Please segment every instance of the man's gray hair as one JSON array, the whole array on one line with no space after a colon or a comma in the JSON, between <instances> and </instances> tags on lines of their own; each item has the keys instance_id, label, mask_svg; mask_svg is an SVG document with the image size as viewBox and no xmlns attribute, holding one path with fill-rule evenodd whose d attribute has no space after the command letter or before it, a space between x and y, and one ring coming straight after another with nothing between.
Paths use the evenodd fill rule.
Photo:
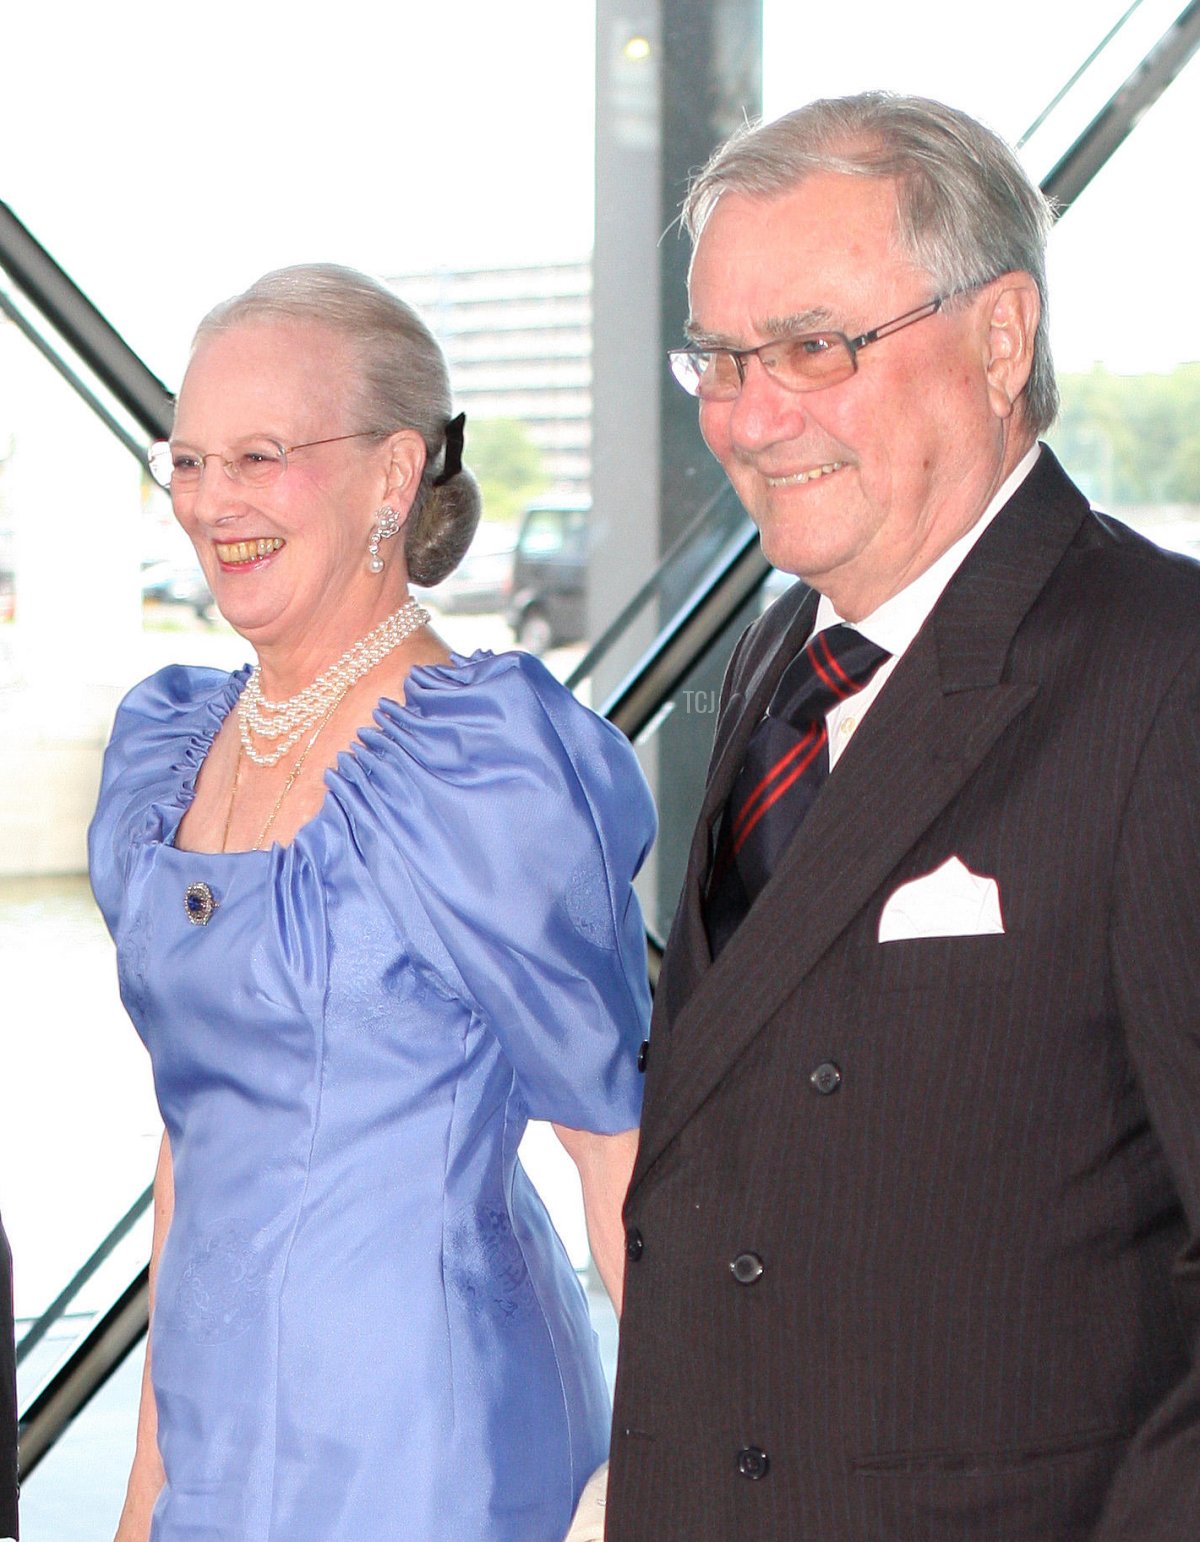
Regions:
<instances>
[{"instance_id":1,"label":"man's gray hair","mask_svg":"<svg viewBox=\"0 0 1200 1542\"><path fill-rule=\"evenodd\" d=\"M681 220L695 243L723 192L770 198L787 194L812 174L830 172L895 180L897 188L897 228L903 253L929 274L938 294L949 294L977 286L1008 271L1024 271L1034 278L1042 307L1026 394L1026 418L1035 434L1045 431L1057 415L1059 398L1049 344L1045 248L1053 217L1049 205L1003 140L965 113L928 99L876 91L850 97L815 101L776 120L742 127L721 146L691 183Z\"/></svg>"},{"instance_id":2,"label":"man's gray hair","mask_svg":"<svg viewBox=\"0 0 1200 1542\"><path fill-rule=\"evenodd\" d=\"M458 564L470 543L481 513L481 497L475 477L465 469L440 486L434 485L446 451L446 430L453 408L447 363L441 346L419 314L382 282L349 267L325 263L293 266L267 273L242 293L218 304L198 325L193 347L210 334L258 321L320 324L346 340L353 366L355 399L350 408L365 429L378 430L380 440L399 427L415 428L426 445L426 467L405 527L405 549L410 579L425 586L439 583Z\"/></svg>"}]
</instances>

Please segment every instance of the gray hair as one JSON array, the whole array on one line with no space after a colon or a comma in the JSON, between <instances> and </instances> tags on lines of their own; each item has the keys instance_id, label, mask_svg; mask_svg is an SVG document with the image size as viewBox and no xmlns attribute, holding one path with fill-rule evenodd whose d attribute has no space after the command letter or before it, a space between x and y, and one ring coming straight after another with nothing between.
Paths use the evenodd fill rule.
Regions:
<instances>
[{"instance_id":1,"label":"gray hair","mask_svg":"<svg viewBox=\"0 0 1200 1542\"><path fill-rule=\"evenodd\" d=\"M870 91L857 96L814 101L774 121L744 126L719 147L691 184L682 212L682 223L695 243L723 192L768 198L786 194L814 173L829 172L894 180L897 188L897 228L903 253L929 274L940 294L972 289L1007 271L1026 271L1037 285L1041 306L1026 397L1026 420L1035 434L1046 430L1057 415L1059 400L1049 342L1045 247L1053 216L1049 204L1023 170L1012 150L995 134L964 113L929 99Z\"/></svg>"},{"instance_id":2,"label":"gray hair","mask_svg":"<svg viewBox=\"0 0 1200 1542\"><path fill-rule=\"evenodd\" d=\"M192 347L207 335L259 320L320 324L344 338L350 349L356 381L354 413L383 439L400 427L414 428L427 448L425 469L405 527L405 553L409 577L416 583L428 587L441 582L460 562L474 534L481 513L481 496L475 477L465 468L440 485L435 482L445 463L446 431L453 409L447 363L439 343L415 310L379 281L353 269L333 264L308 264L279 269L262 276L243 293L219 303L199 324Z\"/></svg>"}]
</instances>

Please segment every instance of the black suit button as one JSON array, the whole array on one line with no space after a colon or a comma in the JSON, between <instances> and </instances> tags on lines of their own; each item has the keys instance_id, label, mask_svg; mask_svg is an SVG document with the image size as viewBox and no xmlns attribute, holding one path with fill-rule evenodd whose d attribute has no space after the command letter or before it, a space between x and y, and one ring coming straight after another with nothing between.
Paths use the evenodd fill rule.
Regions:
<instances>
[{"instance_id":1,"label":"black suit button","mask_svg":"<svg viewBox=\"0 0 1200 1542\"><path fill-rule=\"evenodd\" d=\"M742 1286L752 1284L760 1278L764 1271L764 1265L760 1256L750 1250L739 1254L731 1262L730 1269L735 1281Z\"/></svg>"},{"instance_id":2,"label":"black suit button","mask_svg":"<svg viewBox=\"0 0 1200 1542\"><path fill-rule=\"evenodd\" d=\"M761 1480L767 1474L769 1467L769 1459L766 1453L758 1447L750 1446L739 1451L737 1459L738 1472L744 1477L753 1481Z\"/></svg>"},{"instance_id":3,"label":"black suit button","mask_svg":"<svg viewBox=\"0 0 1200 1542\"><path fill-rule=\"evenodd\" d=\"M810 1084L816 1092L822 1095L829 1095L837 1091L842 1081L842 1073L837 1064L831 1061L826 1061L817 1066L811 1073L809 1078Z\"/></svg>"},{"instance_id":4,"label":"black suit button","mask_svg":"<svg viewBox=\"0 0 1200 1542\"><path fill-rule=\"evenodd\" d=\"M638 1228L632 1226L627 1231L625 1249L627 1259L631 1262L637 1262L642 1255L644 1247L643 1238Z\"/></svg>"},{"instance_id":5,"label":"black suit button","mask_svg":"<svg viewBox=\"0 0 1200 1542\"><path fill-rule=\"evenodd\" d=\"M644 1073L647 1067L650 1047L649 1040L646 1039L641 1042L637 1057L637 1068L639 1072Z\"/></svg>"}]
</instances>

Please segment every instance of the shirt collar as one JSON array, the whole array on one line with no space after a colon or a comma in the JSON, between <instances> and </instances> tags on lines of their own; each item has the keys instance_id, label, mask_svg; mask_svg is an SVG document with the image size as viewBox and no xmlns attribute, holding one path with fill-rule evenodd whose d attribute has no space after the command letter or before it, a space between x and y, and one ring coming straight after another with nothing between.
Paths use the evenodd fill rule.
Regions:
<instances>
[{"instance_id":1,"label":"shirt collar","mask_svg":"<svg viewBox=\"0 0 1200 1542\"><path fill-rule=\"evenodd\" d=\"M1032 469L1042 448L1036 442L1012 470L972 527L926 569L868 616L853 624L855 629L897 658L903 653L918 633L953 576L988 526L1013 495ZM823 593L819 599L813 635L843 620Z\"/></svg>"}]
</instances>

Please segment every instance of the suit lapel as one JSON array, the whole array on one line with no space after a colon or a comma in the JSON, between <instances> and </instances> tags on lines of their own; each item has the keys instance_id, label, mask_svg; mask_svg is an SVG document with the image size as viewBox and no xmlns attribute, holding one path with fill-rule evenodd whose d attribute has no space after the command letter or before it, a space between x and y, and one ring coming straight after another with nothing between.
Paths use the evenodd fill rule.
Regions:
<instances>
[{"instance_id":1,"label":"suit lapel","mask_svg":"<svg viewBox=\"0 0 1200 1542\"><path fill-rule=\"evenodd\" d=\"M718 729L707 785L691 843L683 891L672 929L656 995L655 1030L661 1033L675 1017L711 961L701 902L712 859L719 821L744 757L750 736L765 713L783 670L806 642L816 614L818 595L809 590L778 645L766 653L726 701Z\"/></svg>"},{"instance_id":2,"label":"suit lapel","mask_svg":"<svg viewBox=\"0 0 1200 1542\"><path fill-rule=\"evenodd\" d=\"M699 911L698 849L694 845L679 942L691 951L690 993L671 991L664 1004L675 1016L646 1116L634 1184L729 1071L771 1017L856 916L880 897L890 873L965 783L1000 735L1037 694L1037 681L1004 679L1011 638L1077 531L1088 506L1044 447L1039 463L966 560L865 719L746 922L711 967ZM720 756L719 766L726 795L751 731L769 697L769 690L756 715L748 694L745 715ZM786 666L786 657L779 667L760 671L763 686ZM710 818L724 799L705 799Z\"/></svg>"},{"instance_id":3,"label":"suit lapel","mask_svg":"<svg viewBox=\"0 0 1200 1542\"><path fill-rule=\"evenodd\" d=\"M784 670L806 643L815 619L819 598L815 591L808 590L777 646L760 658L748 677L727 704L714 753L713 766L701 812L701 820L710 829L724 806L743 761L750 736L764 715Z\"/></svg>"}]
</instances>

